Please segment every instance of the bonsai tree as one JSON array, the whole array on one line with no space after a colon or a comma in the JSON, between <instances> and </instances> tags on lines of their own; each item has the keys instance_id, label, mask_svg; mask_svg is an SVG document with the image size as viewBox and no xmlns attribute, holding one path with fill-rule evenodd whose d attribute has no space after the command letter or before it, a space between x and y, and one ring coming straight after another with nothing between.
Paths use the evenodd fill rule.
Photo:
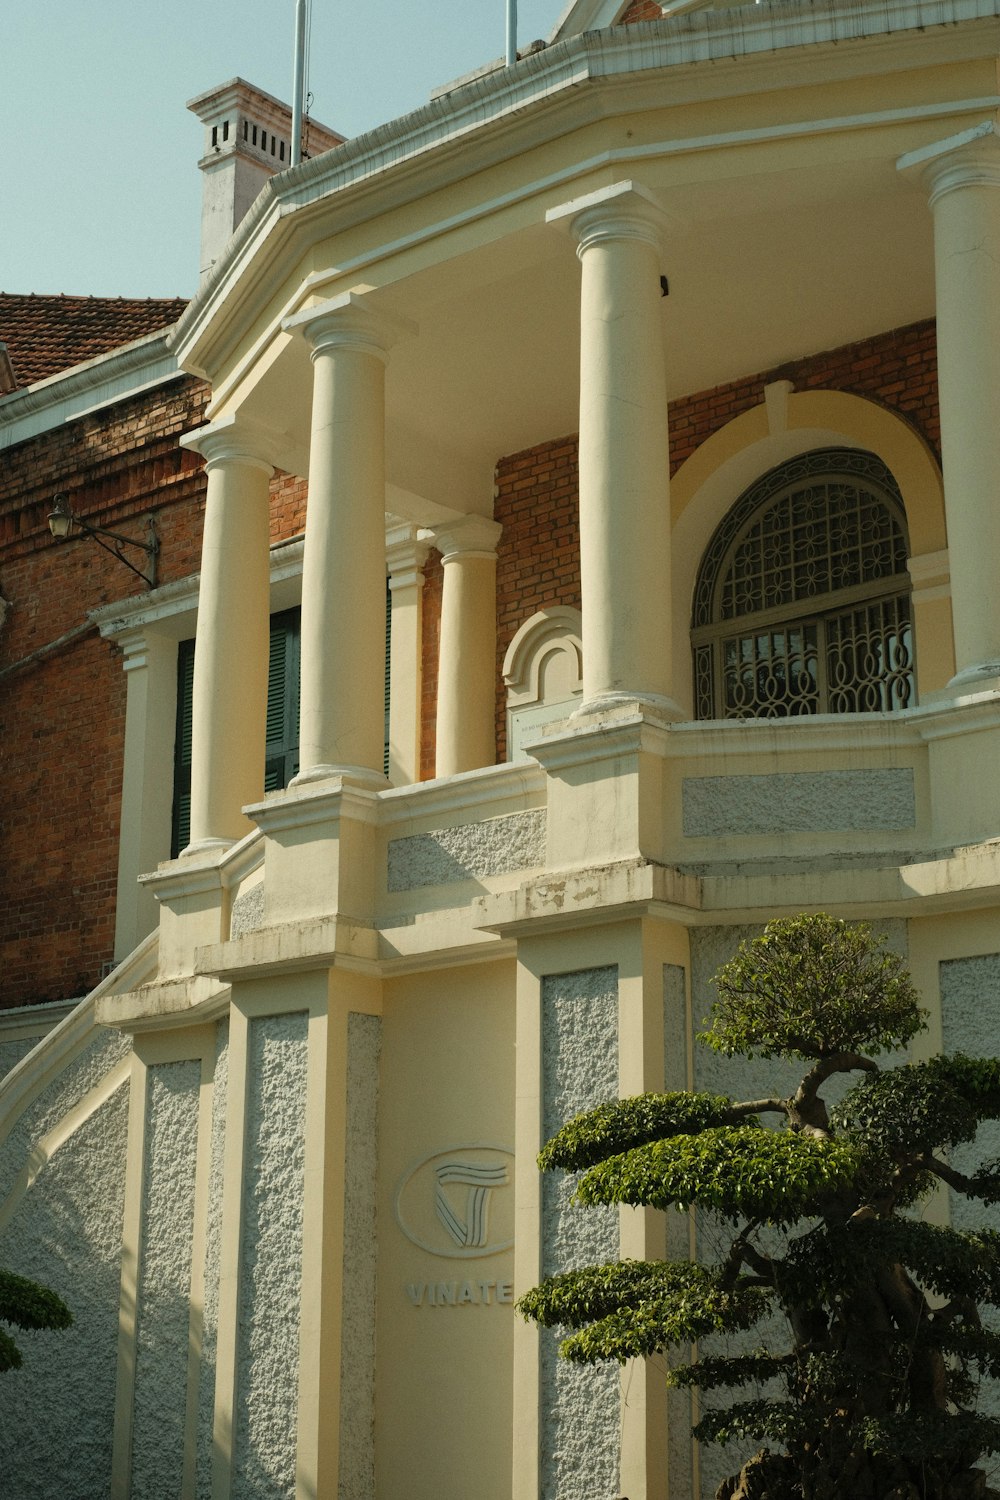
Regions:
<instances>
[{"instance_id":1,"label":"bonsai tree","mask_svg":"<svg viewBox=\"0 0 1000 1500\"><path fill-rule=\"evenodd\" d=\"M0 1321L24 1330L62 1330L73 1324L72 1314L60 1297L49 1288L0 1268ZM13 1337L4 1329L0 1327L0 1372L21 1368L23 1362L21 1353Z\"/></svg>"},{"instance_id":2,"label":"bonsai tree","mask_svg":"<svg viewBox=\"0 0 1000 1500\"><path fill-rule=\"evenodd\" d=\"M939 1227L920 1218L919 1205L939 1182L986 1205L1000 1201L1000 1161L985 1162L969 1176L947 1164L947 1148L973 1139L982 1121L1000 1117L1000 1062L953 1055L915 1064L880 1066L874 1058L905 1045L925 1025L914 987L902 964L868 928L817 915L774 921L715 976L718 998L702 1041L722 1054L797 1059L805 1066L793 1094L741 1101L710 1093L677 1092L609 1102L568 1122L538 1158L542 1169L582 1172L575 1196L580 1203L713 1210L727 1228L717 1262L624 1261L557 1274L521 1298L519 1311L540 1324L570 1330L559 1347L562 1357L584 1363L656 1355L717 1334L741 1334L742 1353L701 1357L665 1372L669 1384L730 1394L693 1429L700 1441L762 1444L742 1470L719 1487L716 1500L1000 1500L977 1465L984 1455L1000 1451L1000 1421L976 1410L983 1380L1000 1375L1000 1335L983 1326L980 1308L1000 1305L1000 1233ZM824 1101L823 1088L840 1075L855 1075L835 1108ZM755 1347L753 1329L764 1322L782 1333Z\"/></svg>"}]
</instances>

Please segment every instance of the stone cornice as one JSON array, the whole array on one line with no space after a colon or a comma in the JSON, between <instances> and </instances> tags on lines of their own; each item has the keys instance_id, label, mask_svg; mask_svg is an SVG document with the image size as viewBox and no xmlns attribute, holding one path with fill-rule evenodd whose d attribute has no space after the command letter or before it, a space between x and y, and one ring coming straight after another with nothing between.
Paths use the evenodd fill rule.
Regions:
<instances>
[{"instance_id":1,"label":"stone cornice","mask_svg":"<svg viewBox=\"0 0 1000 1500\"><path fill-rule=\"evenodd\" d=\"M564 114L588 118L593 108L581 94L580 85L602 81L640 87L662 68L712 63L698 97L716 98L728 90L756 92L763 85L741 65L747 57L765 58L768 71L788 69L787 83L808 83L808 57L830 53L855 70L861 57L857 45L845 50L840 43L868 43L879 49L879 66L884 68L886 43L904 34L925 55L928 27L982 21L1000 14L1000 0L891 0L846 8L835 0L782 0L781 4L697 12L662 21L583 33L521 58L516 67L491 72L405 116L358 137L270 180L265 186L205 284L179 322L171 343L188 369L218 374L226 347L238 336L239 300L229 300L236 287L263 286L268 275L259 253L265 240L280 235L291 253L306 248L317 212L324 214L323 236L337 230L330 220L331 199L341 201L353 224L398 202L406 202L492 161L508 158L573 125ZM915 113L934 113L934 106L924 106Z\"/></svg>"}]
</instances>

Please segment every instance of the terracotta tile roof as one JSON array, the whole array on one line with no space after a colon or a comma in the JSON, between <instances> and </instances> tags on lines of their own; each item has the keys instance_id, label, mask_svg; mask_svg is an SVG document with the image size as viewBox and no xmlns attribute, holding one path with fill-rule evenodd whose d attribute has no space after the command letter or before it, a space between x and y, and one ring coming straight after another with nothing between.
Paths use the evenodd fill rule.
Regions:
<instances>
[{"instance_id":1,"label":"terracotta tile roof","mask_svg":"<svg viewBox=\"0 0 1000 1500\"><path fill-rule=\"evenodd\" d=\"M177 322L186 305L186 299L134 299L31 294L21 295L0 293L0 343L6 343L16 388L26 386Z\"/></svg>"}]
</instances>

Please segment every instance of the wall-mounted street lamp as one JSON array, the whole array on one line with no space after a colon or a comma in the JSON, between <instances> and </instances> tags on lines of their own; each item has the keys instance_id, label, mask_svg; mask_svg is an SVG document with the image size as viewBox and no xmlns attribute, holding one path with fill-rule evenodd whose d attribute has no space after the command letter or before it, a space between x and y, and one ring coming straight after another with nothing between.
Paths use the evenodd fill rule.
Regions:
<instances>
[{"instance_id":1,"label":"wall-mounted street lamp","mask_svg":"<svg viewBox=\"0 0 1000 1500\"><path fill-rule=\"evenodd\" d=\"M153 517L149 516L145 541L128 537L101 527L95 527L72 512L67 494L59 493L53 497L53 508L47 519L51 535L58 540L67 539L76 527L114 556L152 588L156 586L156 570L159 545ZM148 559L147 572L134 565L122 552L123 545L144 551ZM101 538L109 538L114 545L110 545Z\"/></svg>"}]
</instances>

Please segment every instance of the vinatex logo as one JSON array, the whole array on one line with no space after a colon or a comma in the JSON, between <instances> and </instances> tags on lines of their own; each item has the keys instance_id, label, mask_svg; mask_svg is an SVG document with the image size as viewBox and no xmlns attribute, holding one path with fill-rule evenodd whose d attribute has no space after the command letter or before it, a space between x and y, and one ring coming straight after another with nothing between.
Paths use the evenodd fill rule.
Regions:
<instances>
[{"instance_id":1,"label":"vinatex logo","mask_svg":"<svg viewBox=\"0 0 1000 1500\"><path fill-rule=\"evenodd\" d=\"M449 1147L421 1158L406 1171L397 1189L394 1206L396 1220L403 1234L415 1245L435 1255L453 1259L480 1258L506 1251L513 1243L512 1151L491 1143L476 1143Z\"/></svg>"}]
</instances>

